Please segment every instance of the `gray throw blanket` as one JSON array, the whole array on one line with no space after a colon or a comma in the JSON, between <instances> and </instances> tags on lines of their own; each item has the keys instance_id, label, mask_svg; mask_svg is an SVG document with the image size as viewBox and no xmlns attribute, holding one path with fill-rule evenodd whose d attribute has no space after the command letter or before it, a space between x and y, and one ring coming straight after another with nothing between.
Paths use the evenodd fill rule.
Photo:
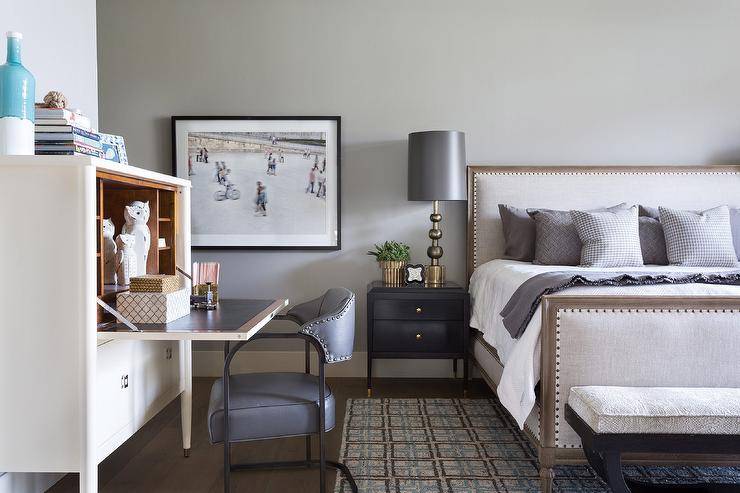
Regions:
<instances>
[{"instance_id":1,"label":"gray throw blanket","mask_svg":"<svg viewBox=\"0 0 740 493\"><path fill-rule=\"evenodd\" d=\"M582 286L620 286L699 283L706 284L740 285L740 270L717 273L687 273L643 272L622 273L608 272L595 272L579 273L572 271L554 271L537 275L524 282L514 293L500 314L503 318L504 325L513 338L518 339L524 332L529 322L539 306L542 296L558 292L571 287Z\"/></svg>"}]
</instances>

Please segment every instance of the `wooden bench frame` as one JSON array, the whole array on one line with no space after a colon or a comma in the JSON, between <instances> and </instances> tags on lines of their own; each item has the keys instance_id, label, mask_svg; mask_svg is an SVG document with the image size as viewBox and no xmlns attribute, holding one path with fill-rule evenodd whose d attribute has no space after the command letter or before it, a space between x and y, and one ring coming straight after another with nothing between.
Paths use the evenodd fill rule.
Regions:
<instances>
[{"instance_id":1,"label":"wooden bench frame","mask_svg":"<svg viewBox=\"0 0 740 493\"><path fill-rule=\"evenodd\" d=\"M614 493L631 493L621 469L621 457L623 453L720 454L737 454L740 449L740 436L734 435L700 434L650 434L596 433L570 406L566 404L565 413L566 421L581 437L584 453L590 465L604 481L606 481ZM721 491L724 485L712 485L712 491ZM731 485L737 490L740 485ZM678 491L673 487L670 491Z\"/></svg>"}]
</instances>

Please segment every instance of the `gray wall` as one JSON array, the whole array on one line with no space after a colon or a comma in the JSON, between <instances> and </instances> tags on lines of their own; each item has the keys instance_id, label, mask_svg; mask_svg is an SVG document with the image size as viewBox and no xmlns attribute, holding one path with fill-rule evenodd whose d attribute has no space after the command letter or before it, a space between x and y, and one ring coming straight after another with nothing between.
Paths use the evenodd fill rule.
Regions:
<instances>
[{"instance_id":1,"label":"gray wall","mask_svg":"<svg viewBox=\"0 0 740 493\"><path fill-rule=\"evenodd\" d=\"M717 163L740 162L740 68L735 51L740 42L740 2L691 0L552 1L344 0L198 0L98 0L100 114L102 127L125 136L131 163L165 172L170 172L170 114L342 115L342 226L343 250L333 253L226 252L195 254L198 259L220 259L228 273L221 288L228 296L286 296L302 301L333 285L345 285L360 294L358 347L364 348L364 295L366 282L380 274L364 252L374 242L393 238L411 243L415 261L424 261L430 204L406 202L406 136L410 131L451 128L466 131L469 161L476 163L523 164L584 164ZM453 203L444 205L444 258L451 280L465 281L465 204Z\"/></svg>"}]
</instances>

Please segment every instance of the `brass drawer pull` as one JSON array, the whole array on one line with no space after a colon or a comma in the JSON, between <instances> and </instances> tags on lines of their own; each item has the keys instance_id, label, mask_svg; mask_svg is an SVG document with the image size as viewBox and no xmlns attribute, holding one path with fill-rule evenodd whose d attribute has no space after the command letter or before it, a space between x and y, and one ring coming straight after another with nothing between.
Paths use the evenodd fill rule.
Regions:
<instances>
[{"instance_id":1,"label":"brass drawer pull","mask_svg":"<svg viewBox=\"0 0 740 493\"><path fill-rule=\"evenodd\" d=\"M422 335L421 333L417 333L416 336L416 340L418 341L422 339Z\"/></svg>"},{"instance_id":2,"label":"brass drawer pull","mask_svg":"<svg viewBox=\"0 0 740 493\"><path fill-rule=\"evenodd\" d=\"M421 307L417 307L416 309L416 313L420 313L422 312L422 308Z\"/></svg>"}]
</instances>

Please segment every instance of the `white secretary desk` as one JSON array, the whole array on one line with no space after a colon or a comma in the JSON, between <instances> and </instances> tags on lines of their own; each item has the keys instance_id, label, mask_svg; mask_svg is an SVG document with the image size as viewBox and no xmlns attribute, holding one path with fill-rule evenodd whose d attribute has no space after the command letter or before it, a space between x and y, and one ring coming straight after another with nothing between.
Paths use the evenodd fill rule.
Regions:
<instances>
[{"instance_id":1,"label":"white secretary desk","mask_svg":"<svg viewBox=\"0 0 740 493\"><path fill-rule=\"evenodd\" d=\"M107 340L98 339L97 324L103 316L96 303L96 296L107 300L115 296L116 288L103 285L102 218L113 216L117 235L123 223L122 206L130 200L150 200L152 244L149 254L148 272L175 273L175 265L190 271L190 182L131 166L80 156L0 156L0 382L0 472L80 472L80 491L97 492L97 465L172 400L182 393L183 448L190 449L191 391L191 341ZM166 247L159 247L157 238L166 238Z\"/></svg>"}]
</instances>

